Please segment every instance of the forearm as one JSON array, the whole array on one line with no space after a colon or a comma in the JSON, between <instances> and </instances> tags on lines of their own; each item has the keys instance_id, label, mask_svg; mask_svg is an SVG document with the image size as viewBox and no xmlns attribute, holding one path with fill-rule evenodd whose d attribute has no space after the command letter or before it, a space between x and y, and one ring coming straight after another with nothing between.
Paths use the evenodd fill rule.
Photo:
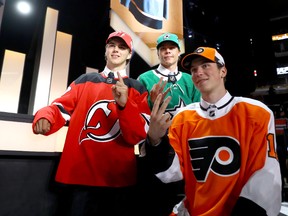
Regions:
<instances>
[{"instance_id":1,"label":"forearm","mask_svg":"<svg viewBox=\"0 0 288 216\"><path fill-rule=\"evenodd\" d=\"M148 137L146 138L145 142L141 148L144 148L145 155L141 155L144 156L146 161L149 165L148 167L155 173L161 172L167 170L172 164L172 162L175 156L175 152L174 150L169 143L169 140L167 135L165 135L160 141L157 145L152 145Z\"/></svg>"},{"instance_id":2,"label":"forearm","mask_svg":"<svg viewBox=\"0 0 288 216\"><path fill-rule=\"evenodd\" d=\"M252 215L263 216L267 216L266 210L262 208L262 207L258 205L254 202L246 198L240 197L239 198L236 203L231 214L231 216L235 216Z\"/></svg>"},{"instance_id":3,"label":"forearm","mask_svg":"<svg viewBox=\"0 0 288 216\"><path fill-rule=\"evenodd\" d=\"M38 110L35 114L34 117L32 124L32 128L34 133L35 133L34 128L36 123L39 119L43 118L47 119L50 123L50 130L46 133L43 135L49 135L57 131L62 127L64 126L66 122L64 118L62 116L57 106L51 105Z\"/></svg>"}]
</instances>

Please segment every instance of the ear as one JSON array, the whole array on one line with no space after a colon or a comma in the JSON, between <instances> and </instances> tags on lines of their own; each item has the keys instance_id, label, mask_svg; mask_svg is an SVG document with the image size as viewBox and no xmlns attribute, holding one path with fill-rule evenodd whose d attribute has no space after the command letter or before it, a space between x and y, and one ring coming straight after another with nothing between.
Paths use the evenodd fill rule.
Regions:
<instances>
[{"instance_id":1,"label":"ear","mask_svg":"<svg viewBox=\"0 0 288 216\"><path fill-rule=\"evenodd\" d=\"M129 59L130 60L132 56L132 52L130 52L127 57L127 61Z\"/></svg>"},{"instance_id":2,"label":"ear","mask_svg":"<svg viewBox=\"0 0 288 216\"><path fill-rule=\"evenodd\" d=\"M157 49L157 55L159 58L159 49Z\"/></svg>"},{"instance_id":3,"label":"ear","mask_svg":"<svg viewBox=\"0 0 288 216\"><path fill-rule=\"evenodd\" d=\"M220 70L220 77L222 78L226 77L227 74L227 70L225 66L223 66Z\"/></svg>"}]
</instances>

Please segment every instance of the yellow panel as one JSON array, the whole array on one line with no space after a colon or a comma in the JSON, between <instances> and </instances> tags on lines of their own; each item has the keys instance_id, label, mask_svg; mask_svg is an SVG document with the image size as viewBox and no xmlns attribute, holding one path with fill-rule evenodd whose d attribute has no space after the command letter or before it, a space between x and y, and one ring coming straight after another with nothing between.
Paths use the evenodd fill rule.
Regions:
<instances>
[{"instance_id":1,"label":"yellow panel","mask_svg":"<svg viewBox=\"0 0 288 216\"><path fill-rule=\"evenodd\" d=\"M49 98L51 79L54 54L54 50L56 37L56 32L58 20L58 11L47 7L44 29L43 41L42 45L40 62L36 85L35 93L33 108L33 115L38 110L43 107L49 104Z\"/></svg>"},{"instance_id":2,"label":"yellow panel","mask_svg":"<svg viewBox=\"0 0 288 216\"><path fill-rule=\"evenodd\" d=\"M52 134L48 136L38 135L33 134L32 129L32 123L25 123L9 121L0 121L0 127L1 135L0 150L15 151L20 151L43 152L61 152L63 149L65 139L68 127L63 127L56 133ZM15 137L15 131L17 131L17 135Z\"/></svg>"},{"instance_id":3,"label":"yellow panel","mask_svg":"<svg viewBox=\"0 0 288 216\"><path fill-rule=\"evenodd\" d=\"M5 50L4 59L2 68L2 72L0 82L0 111L6 112L17 113L18 109L20 94L21 87L23 75L23 71L25 62L25 54L9 50Z\"/></svg>"},{"instance_id":4,"label":"yellow panel","mask_svg":"<svg viewBox=\"0 0 288 216\"><path fill-rule=\"evenodd\" d=\"M70 57L71 51L72 35L57 31L55 51L53 66L52 76L51 80L51 84L49 100L49 104L55 99L62 95L65 91L67 89L69 69Z\"/></svg>"}]
</instances>

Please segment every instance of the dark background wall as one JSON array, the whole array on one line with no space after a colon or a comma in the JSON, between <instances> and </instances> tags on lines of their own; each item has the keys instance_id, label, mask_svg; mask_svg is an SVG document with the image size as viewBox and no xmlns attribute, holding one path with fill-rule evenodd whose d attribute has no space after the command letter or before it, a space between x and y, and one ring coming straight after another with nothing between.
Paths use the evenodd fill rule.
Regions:
<instances>
[{"instance_id":1,"label":"dark background wall","mask_svg":"<svg viewBox=\"0 0 288 216\"><path fill-rule=\"evenodd\" d=\"M69 197L69 194L65 192L60 184L57 184L54 179L61 154L60 152L40 152L18 151L8 151L0 150L0 216L64 216L65 208L66 203ZM3 124L6 122L21 123L29 124L26 126L31 127L33 116L29 115L19 114L0 112L0 123ZM18 143L14 146L29 144L23 136L23 143ZM17 136L17 131L15 127L10 130L15 132L10 134L12 136ZM5 145L1 139L1 131L0 133L0 138L1 146Z\"/></svg>"},{"instance_id":2,"label":"dark background wall","mask_svg":"<svg viewBox=\"0 0 288 216\"><path fill-rule=\"evenodd\" d=\"M20 152L14 151L12 152L8 151L0 151L0 174L1 178L0 183L0 216L45 216L60 215L61 209L65 206L59 205L62 198L59 188L59 185L56 184L54 180L55 171L59 160L59 154L45 153Z\"/></svg>"}]
</instances>

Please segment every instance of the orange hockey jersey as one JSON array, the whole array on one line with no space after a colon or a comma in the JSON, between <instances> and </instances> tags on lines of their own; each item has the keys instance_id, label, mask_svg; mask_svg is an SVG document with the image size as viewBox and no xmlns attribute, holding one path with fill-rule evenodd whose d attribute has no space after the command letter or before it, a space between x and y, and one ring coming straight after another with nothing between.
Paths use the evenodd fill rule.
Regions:
<instances>
[{"instance_id":1,"label":"orange hockey jersey","mask_svg":"<svg viewBox=\"0 0 288 216\"><path fill-rule=\"evenodd\" d=\"M241 97L233 97L227 92L225 96L214 105L209 104L202 99L200 103L194 103L185 107L174 116L173 121L168 133L169 140L165 137L158 146L150 146L146 141L145 145L146 157L153 161L154 172L161 181L167 183L184 179L186 199L174 210L174 215L209 216L230 216L240 197L250 201L269 216L275 216L279 214L281 205L281 176L276 151L274 116L270 109L262 103L252 99ZM168 141L177 154L171 154L171 150L167 147ZM168 163L163 163L164 159ZM165 151L167 155L163 156Z\"/></svg>"}]
</instances>

